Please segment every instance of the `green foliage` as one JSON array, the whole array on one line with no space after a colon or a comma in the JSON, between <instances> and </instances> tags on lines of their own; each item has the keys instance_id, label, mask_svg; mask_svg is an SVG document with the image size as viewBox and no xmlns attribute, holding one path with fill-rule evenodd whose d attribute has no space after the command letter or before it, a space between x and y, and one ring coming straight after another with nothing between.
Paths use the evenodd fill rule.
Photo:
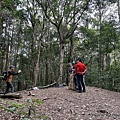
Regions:
<instances>
[{"instance_id":1,"label":"green foliage","mask_svg":"<svg viewBox=\"0 0 120 120\"><path fill-rule=\"evenodd\" d=\"M41 101L37 99L33 99L32 101L35 105L36 102L37 105L41 105L43 103Z\"/></svg>"},{"instance_id":2,"label":"green foliage","mask_svg":"<svg viewBox=\"0 0 120 120\"><path fill-rule=\"evenodd\" d=\"M13 107L17 108L21 108L25 107L25 104L16 103L10 102L10 104L9 108L13 108Z\"/></svg>"},{"instance_id":3,"label":"green foliage","mask_svg":"<svg viewBox=\"0 0 120 120\"><path fill-rule=\"evenodd\" d=\"M4 109L9 112L13 112L16 111L16 107L11 107Z\"/></svg>"},{"instance_id":4,"label":"green foliage","mask_svg":"<svg viewBox=\"0 0 120 120\"><path fill-rule=\"evenodd\" d=\"M23 120L31 118L32 115L33 120L35 118L36 119L41 118L42 119L46 119L50 117L40 115L36 115L36 109L38 106L39 108L42 103L41 101L37 99L33 99L29 98L30 99L27 99L25 104L18 103L5 101L1 99L0 100L1 105L0 103L0 109L1 109L7 112L15 113L16 115L20 115L21 116L21 120Z\"/></svg>"},{"instance_id":5,"label":"green foliage","mask_svg":"<svg viewBox=\"0 0 120 120\"><path fill-rule=\"evenodd\" d=\"M119 88L120 84L120 80L119 82L120 74L119 75L120 71L120 64L118 61L115 65L113 62L110 66L110 67L109 71L108 69L106 69L103 71L103 75L102 78L104 78L100 81L99 81L96 79L98 75L98 72L94 70L96 69L92 69L92 73L91 74L87 74L85 80L86 78L86 81L87 85L99 87L106 89L107 89L120 92L120 86Z\"/></svg>"},{"instance_id":6,"label":"green foliage","mask_svg":"<svg viewBox=\"0 0 120 120\"><path fill-rule=\"evenodd\" d=\"M119 87L120 83L119 81L120 75L118 74L120 66L119 65L119 56L117 53L117 51L119 51L118 45L119 47L119 39L118 28L114 22L108 22L104 21L101 25L101 31L99 34L99 30L89 29L85 27L81 27L80 30L85 36L86 37L83 41L82 44L83 44L80 48L76 48L79 50L89 57L90 61L87 62L89 62L88 65L89 70L86 75L86 81L87 85L90 85L105 88L103 89L108 89L118 91L120 91ZM99 57L100 51L103 56L103 66L101 73L101 80L97 80L99 79L99 73L98 69ZM99 41L101 43L101 47L99 50ZM88 60L85 60L86 62ZM98 35L100 34L101 36ZM92 56L91 53L93 54ZM90 54L91 56L90 58ZM91 57L92 59L90 59ZM95 23L96 25L96 22ZM81 56L82 58L82 55ZM108 61L105 61L106 60Z\"/></svg>"},{"instance_id":7,"label":"green foliage","mask_svg":"<svg viewBox=\"0 0 120 120\"><path fill-rule=\"evenodd\" d=\"M26 115L22 118L25 118L23 119L28 118L32 115L35 116L32 118L38 118L40 116L36 116L36 107L37 107L43 103L39 100L35 99L28 98L30 99L27 99L27 101L28 105L26 106L28 110L26 111L28 111Z\"/></svg>"},{"instance_id":8,"label":"green foliage","mask_svg":"<svg viewBox=\"0 0 120 120\"><path fill-rule=\"evenodd\" d=\"M2 98L0 102L4 104L2 104L0 105L0 109L2 109L8 112L16 113L17 112L21 109L21 110L27 105L23 104L16 103L10 102L8 103L4 101L3 102ZM5 107L4 103L8 104L8 107Z\"/></svg>"},{"instance_id":9,"label":"green foliage","mask_svg":"<svg viewBox=\"0 0 120 120\"><path fill-rule=\"evenodd\" d=\"M6 9L6 7L9 11L10 10L13 8L14 4L13 0L3 0L5 1L2 0L1 3L2 9ZM11 6L13 7L10 7Z\"/></svg>"},{"instance_id":10,"label":"green foliage","mask_svg":"<svg viewBox=\"0 0 120 120\"><path fill-rule=\"evenodd\" d=\"M117 0L105 0L102 2L93 0L87 3L87 0L67 0L63 1L53 0L38 0L28 1L24 0L20 1L10 0L1 0L0 5L0 57L1 55L0 64L1 68L0 70L1 74L3 70L8 68L9 64L14 64L17 68L14 70L22 69L22 74L18 76L14 77L16 81L13 81L15 85L15 90L20 90L29 88L33 86L34 82L35 71L39 72L38 73L36 82L38 86L41 85L45 85L53 82L59 80L59 75L60 67L59 69L60 61L60 39L62 36L65 40L61 41L64 45L64 49L63 72L63 82L65 82L67 78L67 62L69 61L71 50L74 53L72 57L71 61L73 61L79 56L81 57L83 62L87 65L88 69L86 75L86 79L87 85L97 86L109 89L115 89L119 90L119 81L118 81L120 77L117 72L119 71L118 65L119 61L120 41L120 34L118 20L117 10L113 6L117 5ZM99 81L99 68L98 66L100 53L102 56L103 60L101 63L103 67L101 71L101 75L102 81ZM40 60L38 64L38 68L36 70L36 61L37 61L39 46L40 48ZM1 89L5 88L5 83L1 82ZM114 8L109 12L109 11L112 6ZM116 11L113 14L112 11ZM37 104L37 102L33 104ZM72 48L72 50L69 49Z\"/></svg>"}]
</instances>

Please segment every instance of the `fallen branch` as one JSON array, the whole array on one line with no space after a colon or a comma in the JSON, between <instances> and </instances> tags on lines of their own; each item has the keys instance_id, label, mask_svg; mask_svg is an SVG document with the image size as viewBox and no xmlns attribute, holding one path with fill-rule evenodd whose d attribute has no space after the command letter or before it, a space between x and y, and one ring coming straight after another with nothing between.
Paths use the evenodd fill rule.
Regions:
<instances>
[{"instance_id":1,"label":"fallen branch","mask_svg":"<svg viewBox=\"0 0 120 120\"><path fill-rule=\"evenodd\" d=\"M43 89L55 86L57 83L58 82L54 82L54 83L44 86L38 86L39 89Z\"/></svg>"},{"instance_id":2,"label":"fallen branch","mask_svg":"<svg viewBox=\"0 0 120 120\"><path fill-rule=\"evenodd\" d=\"M21 94L17 93L10 93L6 94L0 94L0 98L14 98L19 99L23 98Z\"/></svg>"}]
</instances>

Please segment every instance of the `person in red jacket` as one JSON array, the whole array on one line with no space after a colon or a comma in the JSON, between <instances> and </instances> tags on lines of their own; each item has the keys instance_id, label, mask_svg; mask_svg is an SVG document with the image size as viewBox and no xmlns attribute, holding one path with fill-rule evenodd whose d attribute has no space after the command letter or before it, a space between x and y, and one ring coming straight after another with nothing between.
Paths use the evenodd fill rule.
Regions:
<instances>
[{"instance_id":1,"label":"person in red jacket","mask_svg":"<svg viewBox=\"0 0 120 120\"><path fill-rule=\"evenodd\" d=\"M87 70L87 68L81 61L80 63L81 59L79 57L76 61L75 69L77 78L77 84L78 88L77 92L81 92L79 93L84 92L86 91L85 87L85 83L83 79L83 76Z\"/></svg>"}]
</instances>

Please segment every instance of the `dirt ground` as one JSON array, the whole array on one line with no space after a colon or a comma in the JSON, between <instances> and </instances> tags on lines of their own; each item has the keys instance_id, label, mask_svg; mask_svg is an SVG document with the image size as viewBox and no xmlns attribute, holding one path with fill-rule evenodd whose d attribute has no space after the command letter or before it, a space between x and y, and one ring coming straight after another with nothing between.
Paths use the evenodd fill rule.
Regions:
<instances>
[{"instance_id":1,"label":"dirt ground","mask_svg":"<svg viewBox=\"0 0 120 120\"><path fill-rule=\"evenodd\" d=\"M68 87L61 87L59 88L51 88L43 89L28 91L22 91L18 92L21 93L23 97L24 98L17 100L19 99L5 100L11 102L9 101L20 103L25 103L26 101L26 99L36 99L42 101L42 104L35 109L36 113L42 116L47 116L43 118L34 118L34 120L79 120L120 120L120 93L93 87L87 87L85 93L77 93L76 91L68 90ZM18 115L15 119L15 113L12 113L0 112L0 120L21 120L20 117L18 119ZM28 96L29 92L36 96L31 96L33 95ZM26 119L24 120L28 120L30 119Z\"/></svg>"}]
</instances>

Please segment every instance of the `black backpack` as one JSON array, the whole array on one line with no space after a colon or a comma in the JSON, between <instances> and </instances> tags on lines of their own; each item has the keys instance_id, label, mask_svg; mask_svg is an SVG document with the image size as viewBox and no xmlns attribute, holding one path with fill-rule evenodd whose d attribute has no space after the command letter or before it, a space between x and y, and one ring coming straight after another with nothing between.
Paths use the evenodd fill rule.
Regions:
<instances>
[{"instance_id":1,"label":"black backpack","mask_svg":"<svg viewBox=\"0 0 120 120\"><path fill-rule=\"evenodd\" d=\"M8 71L4 71L2 74L3 78L1 79L6 81L7 79L7 75Z\"/></svg>"}]
</instances>

